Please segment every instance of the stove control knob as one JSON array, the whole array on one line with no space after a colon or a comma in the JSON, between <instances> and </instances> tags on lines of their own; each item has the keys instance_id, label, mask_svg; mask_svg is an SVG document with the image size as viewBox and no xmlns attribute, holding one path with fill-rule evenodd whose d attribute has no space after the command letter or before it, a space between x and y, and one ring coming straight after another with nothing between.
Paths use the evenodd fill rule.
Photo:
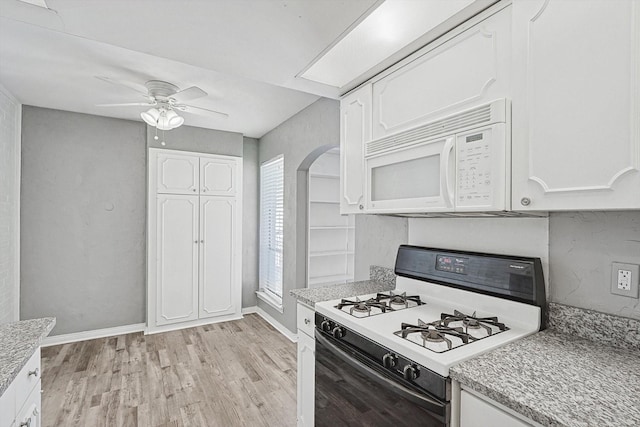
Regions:
<instances>
[{"instance_id":1,"label":"stove control knob","mask_svg":"<svg viewBox=\"0 0 640 427\"><path fill-rule=\"evenodd\" d=\"M344 329L338 326L337 326L333 329L332 333L334 337L334 338L339 339L345 336L345 332Z\"/></svg>"},{"instance_id":2,"label":"stove control knob","mask_svg":"<svg viewBox=\"0 0 640 427\"><path fill-rule=\"evenodd\" d=\"M382 361L384 367L387 368L392 368L396 366L397 364L397 358L394 354L390 353L388 353L383 356Z\"/></svg>"},{"instance_id":3,"label":"stove control knob","mask_svg":"<svg viewBox=\"0 0 640 427\"><path fill-rule=\"evenodd\" d=\"M325 332L330 332L331 330L331 325L329 321L325 319L325 320L322 321L320 325L320 329Z\"/></svg>"},{"instance_id":4,"label":"stove control knob","mask_svg":"<svg viewBox=\"0 0 640 427\"><path fill-rule=\"evenodd\" d=\"M406 365L403 370L403 375L406 380L411 381L412 381L419 377L419 371L416 365Z\"/></svg>"}]
</instances>

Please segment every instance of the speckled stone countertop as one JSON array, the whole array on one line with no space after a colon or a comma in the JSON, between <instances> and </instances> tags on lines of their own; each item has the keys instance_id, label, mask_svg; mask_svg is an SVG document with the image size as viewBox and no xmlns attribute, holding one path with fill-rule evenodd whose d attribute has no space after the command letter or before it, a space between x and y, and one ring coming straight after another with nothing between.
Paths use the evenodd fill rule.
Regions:
<instances>
[{"instance_id":1,"label":"speckled stone countertop","mask_svg":"<svg viewBox=\"0 0 640 427\"><path fill-rule=\"evenodd\" d=\"M314 307L315 303L335 299L351 297L359 295L387 291L395 289L395 275L391 269L375 266L370 266L370 280L340 284L329 285L315 288L303 288L291 290L290 294L299 300L298 301L308 305Z\"/></svg>"},{"instance_id":2,"label":"speckled stone countertop","mask_svg":"<svg viewBox=\"0 0 640 427\"><path fill-rule=\"evenodd\" d=\"M559 329L548 329L462 363L450 369L451 377L468 387L544 426L599 427L640 426L640 350L631 345L629 335L625 339L624 344L617 347L608 342L601 343L567 333L567 327L578 317L588 321L611 321L611 315L593 316L593 312L562 306L550 307L550 323ZM597 330L605 331L602 324L590 323Z\"/></svg>"},{"instance_id":3,"label":"speckled stone countertop","mask_svg":"<svg viewBox=\"0 0 640 427\"><path fill-rule=\"evenodd\" d=\"M42 341L49 333L55 325L55 318L41 318L8 323L0 325L0 395L2 395L16 376L36 350L40 346Z\"/></svg>"}]
</instances>

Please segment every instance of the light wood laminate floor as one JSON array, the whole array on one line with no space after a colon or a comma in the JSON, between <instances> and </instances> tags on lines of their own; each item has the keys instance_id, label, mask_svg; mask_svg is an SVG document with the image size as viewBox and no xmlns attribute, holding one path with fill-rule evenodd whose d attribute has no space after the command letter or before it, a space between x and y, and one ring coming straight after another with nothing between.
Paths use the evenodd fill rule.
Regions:
<instances>
[{"instance_id":1,"label":"light wood laminate floor","mask_svg":"<svg viewBox=\"0 0 640 427\"><path fill-rule=\"evenodd\" d=\"M256 314L250 314L240 320L145 336L138 333L42 348L42 414L43 426L84 426L294 426L296 422L296 346Z\"/></svg>"}]
</instances>

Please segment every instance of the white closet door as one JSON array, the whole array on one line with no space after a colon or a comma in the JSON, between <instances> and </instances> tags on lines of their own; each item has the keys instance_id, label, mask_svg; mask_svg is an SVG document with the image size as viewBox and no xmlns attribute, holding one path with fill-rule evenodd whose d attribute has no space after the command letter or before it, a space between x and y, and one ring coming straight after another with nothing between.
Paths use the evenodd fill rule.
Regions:
<instances>
[{"instance_id":1,"label":"white closet door","mask_svg":"<svg viewBox=\"0 0 640 427\"><path fill-rule=\"evenodd\" d=\"M158 153L157 164L157 193L180 194L198 194L199 190L199 157L197 156L168 153Z\"/></svg>"},{"instance_id":2,"label":"white closet door","mask_svg":"<svg viewBox=\"0 0 640 427\"><path fill-rule=\"evenodd\" d=\"M236 170L238 162L234 159L225 158L200 157L200 172L201 194L212 196L236 196L238 184Z\"/></svg>"},{"instance_id":3,"label":"white closet door","mask_svg":"<svg viewBox=\"0 0 640 427\"><path fill-rule=\"evenodd\" d=\"M199 313L200 318L212 317L235 313L237 305L234 300L234 291L239 285L235 276L234 261L236 257L235 236L237 228L236 217L236 202L235 198L201 196L200 201L200 233L201 243L200 262L200 285L199 292L200 296Z\"/></svg>"},{"instance_id":4,"label":"white closet door","mask_svg":"<svg viewBox=\"0 0 640 427\"><path fill-rule=\"evenodd\" d=\"M198 255L199 247L198 224L199 196L169 195L158 194L157 199L157 291L156 325L162 325L185 321L193 320L198 318Z\"/></svg>"}]
</instances>

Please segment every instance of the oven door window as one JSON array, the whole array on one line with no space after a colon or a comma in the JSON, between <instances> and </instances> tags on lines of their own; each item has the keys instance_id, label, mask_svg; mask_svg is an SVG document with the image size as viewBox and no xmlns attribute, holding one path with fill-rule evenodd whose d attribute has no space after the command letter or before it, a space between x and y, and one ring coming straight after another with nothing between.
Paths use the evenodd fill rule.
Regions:
<instances>
[{"instance_id":1,"label":"oven door window","mask_svg":"<svg viewBox=\"0 0 640 427\"><path fill-rule=\"evenodd\" d=\"M315 427L333 427L345 425L353 426L400 427L404 426L445 427L449 425L449 404L438 400L387 375L379 368L350 352L344 347L317 333L316 338L315 391Z\"/></svg>"},{"instance_id":2,"label":"oven door window","mask_svg":"<svg viewBox=\"0 0 640 427\"><path fill-rule=\"evenodd\" d=\"M367 201L369 210L376 212L398 212L453 211L453 190L455 178L455 154L453 147L455 138L451 137L421 143L415 146L366 159L366 163L368 182Z\"/></svg>"}]
</instances>

